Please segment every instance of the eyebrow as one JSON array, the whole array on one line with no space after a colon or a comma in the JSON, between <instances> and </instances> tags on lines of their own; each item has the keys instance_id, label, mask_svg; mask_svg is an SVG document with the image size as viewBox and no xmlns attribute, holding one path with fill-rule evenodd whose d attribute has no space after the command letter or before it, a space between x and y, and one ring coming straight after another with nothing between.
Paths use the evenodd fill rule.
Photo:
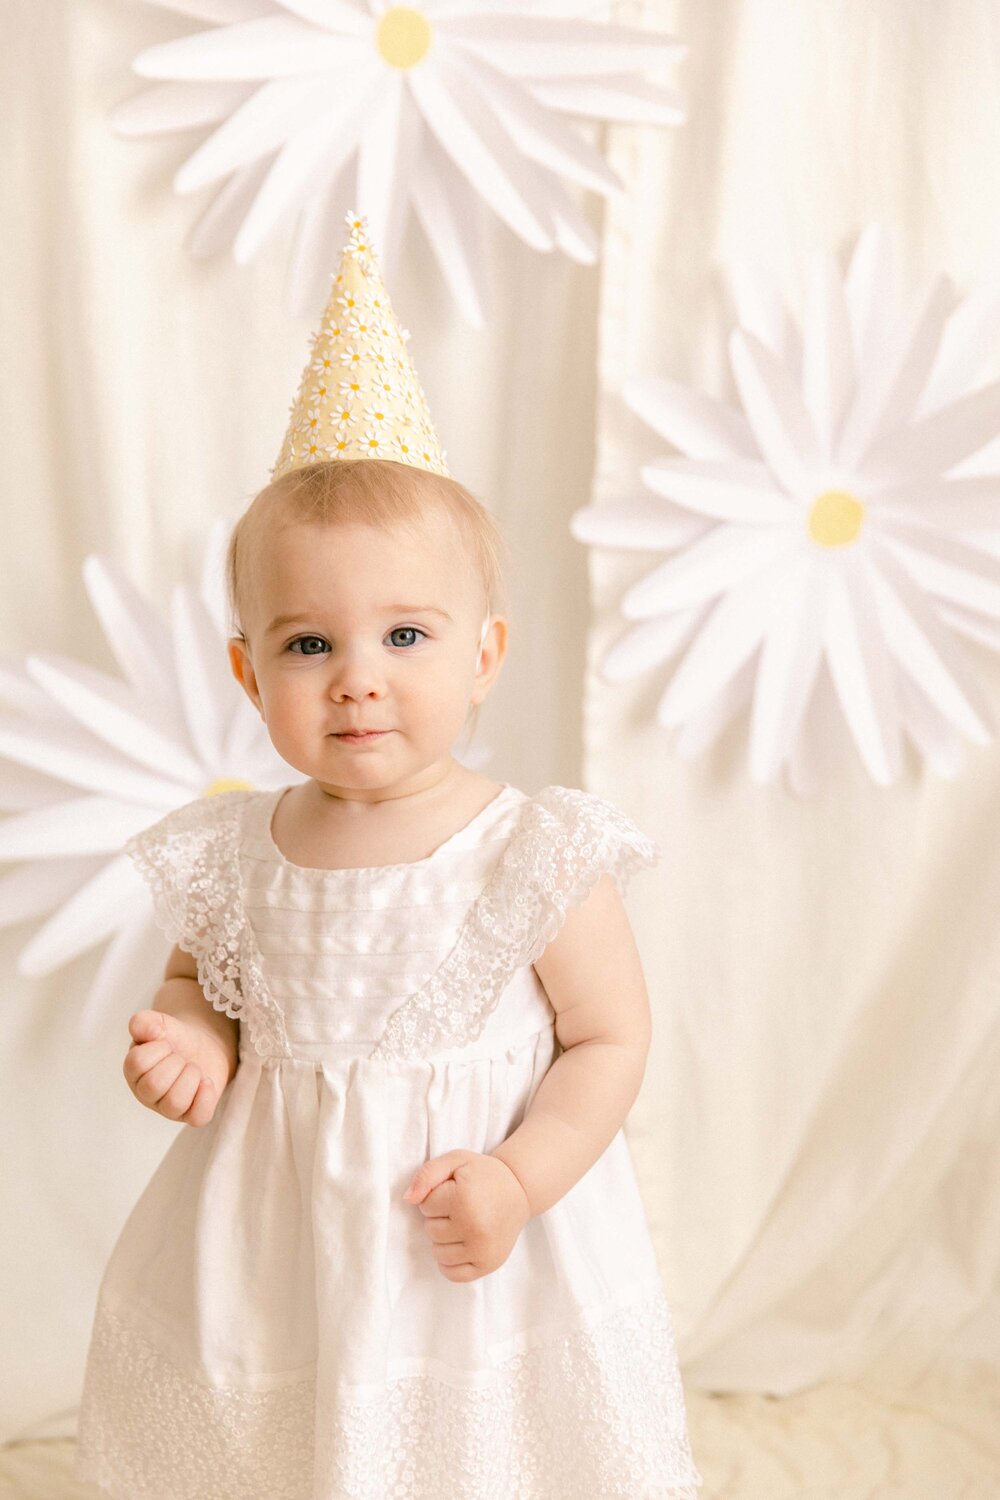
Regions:
<instances>
[{"instance_id":1,"label":"eyebrow","mask_svg":"<svg viewBox=\"0 0 1000 1500\"><path fill-rule=\"evenodd\" d=\"M385 613L431 613L439 615L452 623L452 618L447 611L432 605L388 604L381 607L380 612ZM279 627L300 622L305 622L318 618L322 611L317 611L311 614L298 613L279 615L272 620L265 633L269 635Z\"/></svg>"}]
</instances>

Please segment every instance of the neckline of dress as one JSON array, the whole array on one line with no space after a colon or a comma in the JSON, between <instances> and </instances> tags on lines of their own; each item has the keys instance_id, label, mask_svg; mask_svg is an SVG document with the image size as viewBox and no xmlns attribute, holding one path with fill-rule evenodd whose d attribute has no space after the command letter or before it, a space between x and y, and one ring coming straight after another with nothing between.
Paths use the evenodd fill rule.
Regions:
<instances>
[{"instance_id":1,"label":"neckline of dress","mask_svg":"<svg viewBox=\"0 0 1000 1500\"><path fill-rule=\"evenodd\" d=\"M396 872L403 870L420 869L428 865L455 841L473 829L515 789L510 783L503 782L499 792L463 826L451 834L428 855L419 860L374 866L359 866L328 868L302 865L290 860L277 845L272 832L272 823L280 800L294 784L281 787L265 803L261 827L264 841L276 862L286 869L309 876L340 877Z\"/></svg>"}]
</instances>

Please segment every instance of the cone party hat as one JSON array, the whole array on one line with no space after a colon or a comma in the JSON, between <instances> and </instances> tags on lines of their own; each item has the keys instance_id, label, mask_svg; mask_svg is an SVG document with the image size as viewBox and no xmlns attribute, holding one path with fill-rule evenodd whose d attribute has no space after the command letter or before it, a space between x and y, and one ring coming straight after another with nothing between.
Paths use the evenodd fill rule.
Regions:
<instances>
[{"instance_id":1,"label":"cone party hat","mask_svg":"<svg viewBox=\"0 0 1000 1500\"><path fill-rule=\"evenodd\" d=\"M371 458L389 459L447 476L449 472L406 342L409 335L401 328L391 306L362 216L347 214L349 235L320 326L311 341L311 355L292 406L288 428L271 479L321 460Z\"/></svg>"}]
</instances>

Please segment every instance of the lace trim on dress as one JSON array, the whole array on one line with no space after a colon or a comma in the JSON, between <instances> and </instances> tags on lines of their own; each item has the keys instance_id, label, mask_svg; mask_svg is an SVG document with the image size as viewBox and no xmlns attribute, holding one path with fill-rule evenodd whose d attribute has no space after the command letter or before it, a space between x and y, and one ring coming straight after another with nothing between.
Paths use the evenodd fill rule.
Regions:
<instances>
[{"instance_id":1,"label":"lace trim on dress","mask_svg":"<svg viewBox=\"0 0 1000 1500\"><path fill-rule=\"evenodd\" d=\"M498 1360L486 1381L471 1388L423 1373L388 1381L376 1396L354 1400L349 1388L339 1388L329 1417L315 1430L315 1379L292 1378L269 1389L210 1386L180 1372L150 1339L105 1306L99 1308L81 1403L76 1458L77 1475L101 1484L115 1500L161 1500L166 1495L212 1500L311 1500L320 1493L360 1500L498 1500L695 1500L702 1481L692 1459L669 1308L658 1280L633 1290L626 1305L612 1305L562 1330L535 1339L514 1356Z\"/></svg>"},{"instance_id":2,"label":"lace trim on dress","mask_svg":"<svg viewBox=\"0 0 1000 1500\"><path fill-rule=\"evenodd\" d=\"M251 1044L261 1055L291 1055L281 1013L268 992L245 914L238 874L237 854L243 814L249 800L262 793L238 790L198 799L173 810L155 824L128 839L123 847L150 888L155 920L168 939L187 950L196 960L199 983L213 1008L246 1023Z\"/></svg>"},{"instance_id":3,"label":"lace trim on dress","mask_svg":"<svg viewBox=\"0 0 1000 1500\"><path fill-rule=\"evenodd\" d=\"M655 865L662 853L617 807L592 793L551 785L525 804L521 819L483 892L470 907L454 948L424 986L392 1012L370 1058L417 1058L477 1040L514 970L536 959L559 930L569 909L583 900L601 875L609 872L622 893L636 867Z\"/></svg>"}]
</instances>

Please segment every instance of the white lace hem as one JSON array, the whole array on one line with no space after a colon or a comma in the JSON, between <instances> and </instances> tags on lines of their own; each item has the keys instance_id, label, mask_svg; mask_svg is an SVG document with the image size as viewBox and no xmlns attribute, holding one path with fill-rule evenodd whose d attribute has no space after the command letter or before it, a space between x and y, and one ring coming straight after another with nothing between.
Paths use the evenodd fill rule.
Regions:
<instances>
[{"instance_id":1,"label":"white lace hem","mask_svg":"<svg viewBox=\"0 0 1000 1500\"><path fill-rule=\"evenodd\" d=\"M378 1396L360 1401L345 1387L336 1388L329 1410L317 1413L314 1377L257 1389L215 1388L176 1369L150 1337L103 1305L98 1309L81 1404L75 1464L78 1477L95 1482L116 1500L442 1500L668 1500L696 1500L702 1480L693 1463L668 1305L658 1279L625 1305L603 1311L496 1364L486 1384L468 1390L424 1374L388 1381Z\"/></svg>"}]
</instances>

